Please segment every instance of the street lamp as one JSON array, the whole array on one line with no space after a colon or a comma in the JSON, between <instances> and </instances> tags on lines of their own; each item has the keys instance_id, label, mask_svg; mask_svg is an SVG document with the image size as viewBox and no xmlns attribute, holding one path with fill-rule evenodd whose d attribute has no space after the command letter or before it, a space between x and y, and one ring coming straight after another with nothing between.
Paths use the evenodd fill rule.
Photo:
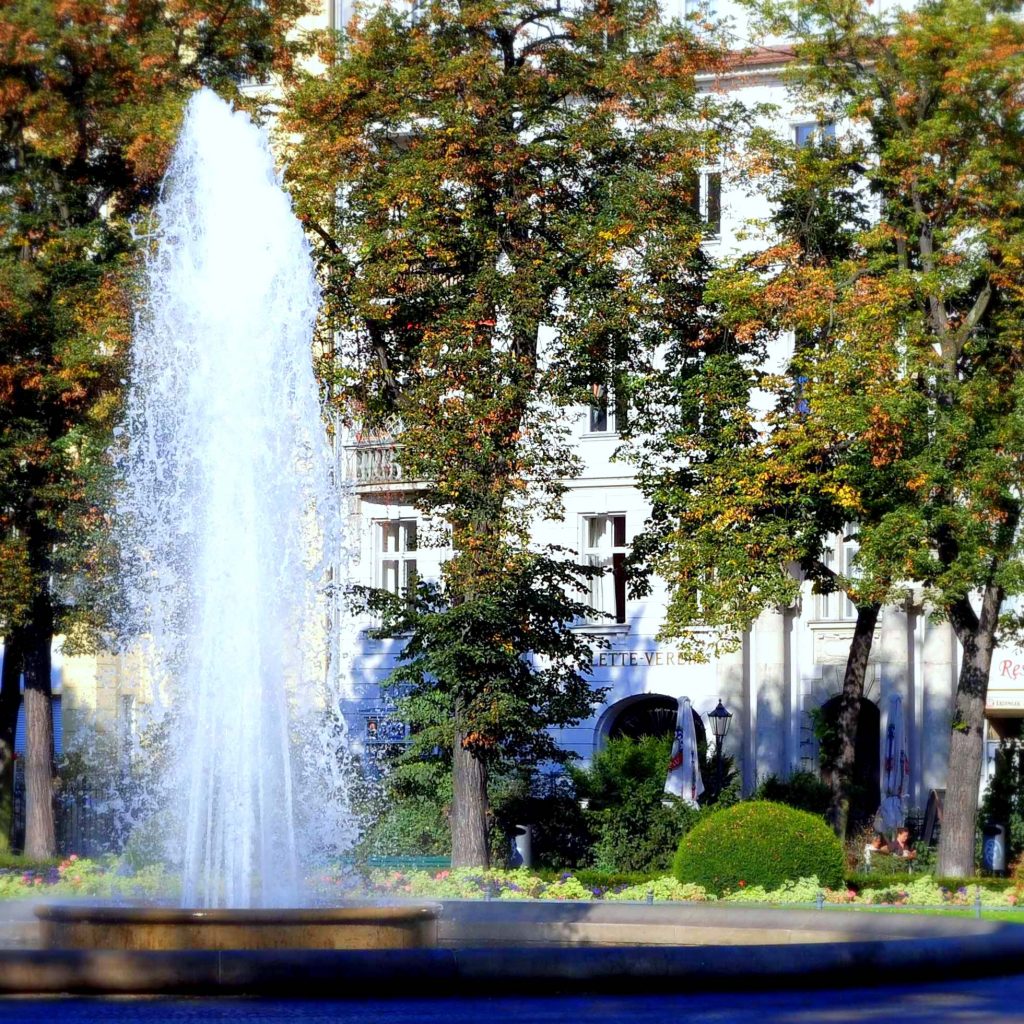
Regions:
<instances>
[{"instance_id":1,"label":"street lamp","mask_svg":"<svg viewBox=\"0 0 1024 1024\"><path fill-rule=\"evenodd\" d=\"M722 747L724 739L728 732L733 715L727 710L719 698L716 708L707 714L715 740L716 774L716 789L715 800L719 799L722 788Z\"/></svg>"}]
</instances>

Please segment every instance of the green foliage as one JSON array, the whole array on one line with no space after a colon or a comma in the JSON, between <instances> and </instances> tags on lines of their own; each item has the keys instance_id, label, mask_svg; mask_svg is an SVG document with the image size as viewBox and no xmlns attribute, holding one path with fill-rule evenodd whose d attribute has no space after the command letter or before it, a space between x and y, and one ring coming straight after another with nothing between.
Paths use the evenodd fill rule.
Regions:
<instances>
[{"instance_id":1,"label":"green foliage","mask_svg":"<svg viewBox=\"0 0 1024 1024\"><path fill-rule=\"evenodd\" d=\"M594 756L589 769L571 769L579 797L588 800L586 818L593 836L592 862L597 869L613 872L654 872L667 869L679 840L699 819L701 812L663 791L672 743L672 736L657 737L645 736L637 740L627 737L610 739Z\"/></svg>"},{"instance_id":2,"label":"green foliage","mask_svg":"<svg viewBox=\"0 0 1024 1024\"><path fill-rule=\"evenodd\" d=\"M26 857L22 855L5 851L0 854L0 870L28 873L41 873L56 866L61 862L61 858L56 857L39 860Z\"/></svg>"},{"instance_id":3,"label":"green foliage","mask_svg":"<svg viewBox=\"0 0 1024 1024\"><path fill-rule=\"evenodd\" d=\"M84 897L120 900L152 899L156 898L171 899L176 897L180 884L179 878L168 875L160 865L136 870L130 869L120 861L83 859L72 855L54 863L29 861L23 858L14 859L0 867L0 899L16 899L48 897Z\"/></svg>"},{"instance_id":4,"label":"green foliage","mask_svg":"<svg viewBox=\"0 0 1024 1024\"><path fill-rule=\"evenodd\" d=\"M813 903L824 890L816 875L785 882L776 887L761 885L747 885L725 894L722 898L724 902L779 903Z\"/></svg>"},{"instance_id":5,"label":"green foliage","mask_svg":"<svg viewBox=\"0 0 1024 1024\"><path fill-rule=\"evenodd\" d=\"M603 693L586 680L592 660L591 638L567 627L586 613L586 606L569 595L580 588L576 565L546 553L514 552L496 541L503 554L503 572L479 579L471 594L459 593L449 577L436 584L422 580L407 601L395 601L378 591L369 598L384 617L378 636L405 635L399 664L383 684L395 693L398 712L411 726L411 741L398 757L403 784L420 792L435 789L452 762L452 751L456 741L472 751L499 783L501 774L514 772L515 765L565 761L567 754L555 744L547 726L574 724L587 715ZM441 791L452 794L450 780Z\"/></svg>"},{"instance_id":6,"label":"green foliage","mask_svg":"<svg viewBox=\"0 0 1024 1024\"><path fill-rule=\"evenodd\" d=\"M449 855L451 851L451 840L448 822L442 808L435 802L408 799L396 802L385 809L379 818L370 824L354 853L358 861L365 856L409 856Z\"/></svg>"},{"instance_id":7,"label":"green foliage","mask_svg":"<svg viewBox=\"0 0 1024 1024\"><path fill-rule=\"evenodd\" d=\"M705 902L716 898L709 896L701 886L688 883L684 885L671 876L661 876L645 882L625 887L615 887L610 891L605 892L603 898L610 901L666 901Z\"/></svg>"},{"instance_id":8,"label":"green foliage","mask_svg":"<svg viewBox=\"0 0 1024 1024\"><path fill-rule=\"evenodd\" d=\"M594 868L583 868L577 867L572 869L573 876L588 887L606 892L610 890L619 890L630 887L641 886L659 877L656 873L632 872L609 872ZM545 881L553 881L561 876L564 872L551 868L541 868L536 871Z\"/></svg>"},{"instance_id":9,"label":"green foliage","mask_svg":"<svg viewBox=\"0 0 1024 1024\"><path fill-rule=\"evenodd\" d=\"M536 780L528 778L518 793L496 794L493 798L495 830L504 840L503 858L509 854L515 828L519 825L529 825L531 829L531 846L535 867L541 872L572 868L577 877L584 877L579 865L587 860L592 842L590 826L576 796L575 788L570 784L553 786L539 792ZM595 885L600 883L584 879L585 883Z\"/></svg>"},{"instance_id":10,"label":"green foliage","mask_svg":"<svg viewBox=\"0 0 1024 1024\"><path fill-rule=\"evenodd\" d=\"M821 768L827 771L835 770L839 760L842 747L842 736L839 729L837 713L829 714L825 707L816 707L810 709L808 713L811 720L814 736L819 746L819 761Z\"/></svg>"},{"instance_id":11,"label":"green foliage","mask_svg":"<svg viewBox=\"0 0 1024 1024\"><path fill-rule=\"evenodd\" d=\"M834 834L822 820L806 812L766 801L750 801L710 814L682 839L673 866L673 873L682 882L692 882L702 885L710 892L720 894L753 885L775 888L788 881L815 876L825 886L834 888L841 883L844 871L843 849Z\"/></svg>"},{"instance_id":12,"label":"green foliage","mask_svg":"<svg viewBox=\"0 0 1024 1024\"><path fill-rule=\"evenodd\" d=\"M763 779L750 797L755 800L763 800L787 805L821 817L825 816L829 808L831 800L831 791L828 785L812 772L806 771L796 771L786 781L773 774Z\"/></svg>"},{"instance_id":13,"label":"green foliage","mask_svg":"<svg viewBox=\"0 0 1024 1024\"><path fill-rule=\"evenodd\" d=\"M238 97L237 81L287 67L298 45L285 35L307 8L303 0L279 0L224 9L218 2L168 0L142 5L74 0L60 5L11 0L3 5L4 37L0 53L0 193L0 384L0 633L28 624L40 615L39 597L60 630L96 624L91 603L102 551L105 452L110 443L131 320L129 301L136 243L128 220L148 209L173 144L183 103L201 83Z\"/></svg>"},{"instance_id":14,"label":"green foliage","mask_svg":"<svg viewBox=\"0 0 1024 1024\"><path fill-rule=\"evenodd\" d=\"M5 0L0 17L0 310L0 629L8 653L16 647L21 658L27 702L50 702L50 647L57 632L66 635L65 651L95 646L113 607L108 509L113 475L108 455L125 373L138 242L132 224L152 206L189 93L205 83L236 99L240 80L286 70L296 50L292 27L307 8L304 0L225 4L218 0L154 0L144 3L69 0L59 3ZM47 725L27 730L29 793L45 794L53 787L49 766L52 737ZM54 844L47 796L29 817L25 848L44 853ZM28 720L50 722L48 713Z\"/></svg>"},{"instance_id":15,"label":"green foliage","mask_svg":"<svg viewBox=\"0 0 1024 1024\"><path fill-rule=\"evenodd\" d=\"M663 796L672 743L672 735L663 736L621 737L610 738L593 756L589 767L585 769L570 767L570 773L576 785L578 797L588 800L590 809L597 811L621 806L634 798L647 803L660 802Z\"/></svg>"},{"instance_id":16,"label":"green foliage","mask_svg":"<svg viewBox=\"0 0 1024 1024\"><path fill-rule=\"evenodd\" d=\"M930 872L915 873L914 877L933 877L936 885L950 893L973 893L976 886L988 892L1001 893L1013 890L1016 884L1012 878L1002 878L991 876L953 877L936 877ZM850 888L859 891L882 887L876 874L847 874L845 881ZM905 873L900 880L906 880Z\"/></svg>"},{"instance_id":17,"label":"green foliage","mask_svg":"<svg viewBox=\"0 0 1024 1024\"><path fill-rule=\"evenodd\" d=\"M849 252L841 258L813 259L789 239L773 248L775 260L751 259L735 291L746 329L791 328L806 345L798 345L788 375L802 378L803 411L790 431L804 438L803 453L834 469L829 488L858 524L857 574L865 580L914 580L924 585L926 599L947 617L966 651L986 650L995 640L1004 595L1021 593L1024 576L1020 525L1022 468L1017 456L1024 433L1024 396L1019 369L1024 273L1024 126L1013 110L1024 74L1024 33L1017 1L1005 6L982 0L937 0L906 11L879 11L839 0L772 0L755 4L769 32L795 33L796 58L789 67L790 84L808 108L846 128L836 146L846 157L843 173L819 178L821 189L877 196L879 217L867 230L853 226ZM964 658L952 721L947 803L939 856L948 871L971 864L982 751L980 741L988 665ZM808 183L805 161L789 157L776 178L783 189ZM981 616L967 595L981 593Z\"/></svg>"},{"instance_id":18,"label":"green foliage","mask_svg":"<svg viewBox=\"0 0 1024 1024\"><path fill-rule=\"evenodd\" d=\"M1007 828L1007 864L1017 860L1024 851L1024 744L1019 740L1008 740L1000 743L996 753L995 771L987 787L979 809L979 819L984 822L992 821Z\"/></svg>"},{"instance_id":19,"label":"green foliage","mask_svg":"<svg viewBox=\"0 0 1024 1024\"><path fill-rule=\"evenodd\" d=\"M465 822L466 857L483 858L487 773L512 759L558 757L545 727L579 721L598 697L582 680L591 665L590 641L568 626L591 616L585 598L588 575L569 551L533 550L529 537L538 519L560 517L563 481L575 473L563 407L589 401L591 384L636 337L686 331L701 310L702 230L691 208L693 170L719 152L718 100L697 87L696 74L720 60L711 41L677 25L664 26L644 3L552 5L545 1L430 0L411 18L386 6L317 41L326 64L295 78L280 119L295 207L312 230L326 296L323 330L334 354L321 368L346 416L393 433L404 478L421 483L410 499L449 536L453 552L436 587L421 585L406 606L385 614L381 635L409 634L393 684L407 688L404 706L416 728L412 757L440 752L466 781L452 818Z\"/></svg>"}]
</instances>

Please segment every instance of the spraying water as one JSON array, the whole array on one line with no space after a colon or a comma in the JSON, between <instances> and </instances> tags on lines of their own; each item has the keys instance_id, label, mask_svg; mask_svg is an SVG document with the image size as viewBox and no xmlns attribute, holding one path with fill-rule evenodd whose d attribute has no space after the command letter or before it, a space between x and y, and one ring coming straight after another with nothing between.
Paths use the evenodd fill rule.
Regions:
<instances>
[{"instance_id":1,"label":"spraying water","mask_svg":"<svg viewBox=\"0 0 1024 1024\"><path fill-rule=\"evenodd\" d=\"M172 859L182 867L183 906L286 906L300 903L303 862L317 842L314 826L335 828L334 841L344 844L344 788L336 755L346 732L338 710L336 631L328 606L328 580L344 561L340 504L311 361L311 339L319 298L306 240L276 175L266 134L206 89L191 99L155 215L143 297L138 308L123 443L123 492L117 511L123 553L127 628L143 652L144 669L167 739L165 838Z\"/></svg>"}]
</instances>

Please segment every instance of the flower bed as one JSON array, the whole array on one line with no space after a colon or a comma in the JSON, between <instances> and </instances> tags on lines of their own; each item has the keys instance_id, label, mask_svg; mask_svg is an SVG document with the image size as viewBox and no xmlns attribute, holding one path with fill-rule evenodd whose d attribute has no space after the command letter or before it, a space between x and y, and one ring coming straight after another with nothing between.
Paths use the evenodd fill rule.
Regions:
<instances>
[{"instance_id":1,"label":"flower bed","mask_svg":"<svg viewBox=\"0 0 1024 1024\"><path fill-rule=\"evenodd\" d=\"M548 880L526 869L484 871L469 869L430 871L369 870L363 874L350 870L319 875L311 884L317 903L328 905L343 899L385 897L448 899L656 901L750 903L785 905L812 905L821 897L825 903L846 905L970 908L980 899L981 907L1006 909L1017 906L1022 896L1018 889L987 889L976 886L944 887L927 875L879 880L877 885L860 888L823 889L815 877L787 882L771 890L739 881L737 888L718 897L693 884L684 884L669 875L630 885L588 886L569 872ZM174 899L179 889L176 878L156 866L133 871L120 861L94 861L71 856L55 866L38 866L30 869L0 868L0 899L46 897L86 897L106 899Z\"/></svg>"},{"instance_id":2,"label":"flower bed","mask_svg":"<svg viewBox=\"0 0 1024 1024\"><path fill-rule=\"evenodd\" d=\"M161 868L151 867L133 871L120 862L102 862L81 858L73 854L54 866L24 868L10 867L0 868L0 899L13 899L45 896L88 897L107 899L150 899L159 896L173 897L179 888L176 880Z\"/></svg>"},{"instance_id":3,"label":"flower bed","mask_svg":"<svg viewBox=\"0 0 1024 1024\"><path fill-rule=\"evenodd\" d=\"M778 904L815 904L820 894L828 904L972 907L978 895L983 908L1009 908L1017 905L1019 897L1015 890L991 890L963 887L952 889L941 886L930 876L924 875L896 882L888 878L877 887L828 889L821 887L816 877L791 881L771 890L747 885L741 880L737 889L718 897L706 892L701 886L681 883L670 875L634 885L622 885L604 889L584 886L568 872L554 882L547 882L527 870L483 872L469 869L459 869L431 874L427 872L370 873L366 881L371 892L378 895L474 899L584 899L705 902L712 901Z\"/></svg>"}]
</instances>

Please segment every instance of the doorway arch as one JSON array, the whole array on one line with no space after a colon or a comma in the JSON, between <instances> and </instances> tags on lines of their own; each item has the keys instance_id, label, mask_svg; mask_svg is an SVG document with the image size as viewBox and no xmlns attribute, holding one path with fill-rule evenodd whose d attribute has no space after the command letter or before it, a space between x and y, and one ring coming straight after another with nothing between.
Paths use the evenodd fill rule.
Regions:
<instances>
[{"instance_id":1,"label":"doorway arch","mask_svg":"<svg viewBox=\"0 0 1024 1024\"><path fill-rule=\"evenodd\" d=\"M610 706L599 719L595 735L596 745L600 747L611 738L627 737L637 739L642 736L664 736L673 734L678 711L678 702L676 698L661 694L645 693L621 700ZM692 711L698 747L702 754L706 747L706 729L701 717L696 710Z\"/></svg>"},{"instance_id":2,"label":"doorway arch","mask_svg":"<svg viewBox=\"0 0 1024 1024\"><path fill-rule=\"evenodd\" d=\"M861 697L858 720L850 803L849 823L854 828L859 828L871 821L881 802L881 718L879 706L867 697ZM821 706L823 725L834 730L838 727L841 695L835 695ZM822 774L825 781L830 781L832 773L827 766L823 766Z\"/></svg>"}]
</instances>

